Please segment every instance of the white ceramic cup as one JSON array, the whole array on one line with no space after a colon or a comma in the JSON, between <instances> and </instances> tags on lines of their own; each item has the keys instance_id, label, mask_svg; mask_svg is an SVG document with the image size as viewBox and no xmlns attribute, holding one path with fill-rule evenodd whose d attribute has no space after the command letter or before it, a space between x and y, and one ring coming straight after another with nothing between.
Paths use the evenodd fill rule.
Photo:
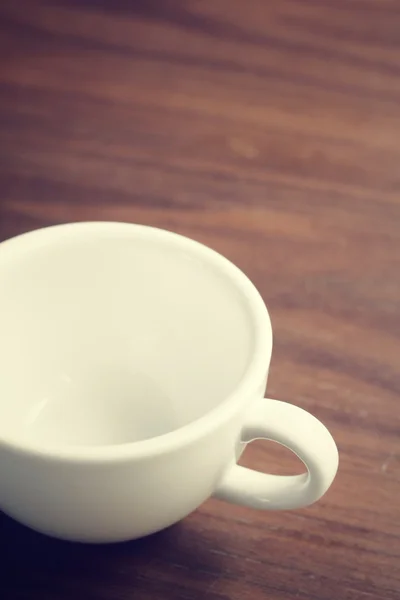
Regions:
<instances>
[{"instance_id":1,"label":"white ceramic cup","mask_svg":"<svg viewBox=\"0 0 400 600\"><path fill-rule=\"evenodd\" d=\"M203 245L167 231L130 224L104 222L61 225L28 233L0 244L0 508L19 521L39 531L65 539L94 542L110 542L136 538L163 529L189 514L211 495L258 509L289 509L303 507L319 499L329 487L337 471L338 453L330 433L315 417L293 405L263 398L271 355L272 335L268 312L257 290L242 272L222 256ZM235 464L246 443L256 438L272 439L290 448L306 464L306 473L296 476L277 476L254 471Z\"/></svg>"}]
</instances>

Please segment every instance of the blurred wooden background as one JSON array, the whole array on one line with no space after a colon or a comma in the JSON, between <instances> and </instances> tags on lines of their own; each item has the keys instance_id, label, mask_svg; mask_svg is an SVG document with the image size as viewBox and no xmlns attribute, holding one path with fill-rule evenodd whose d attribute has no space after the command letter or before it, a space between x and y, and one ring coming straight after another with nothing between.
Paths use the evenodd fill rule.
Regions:
<instances>
[{"instance_id":1,"label":"blurred wooden background","mask_svg":"<svg viewBox=\"0 0 400 600\"><path fill-rule=\"evenodd\" d=\"M270 309L276 338L268 394L293 402L313 412L329 426L340 447L341 463L336 483L322 501L308 509L284 513L260 513L211 500L179 525L149 539L111 547L76 546L46 539L0 516L0 596L5 599L166 600L396 600L400 598L400 99L400 4L395 0L191 0L5 0L0 6L0 240L43 225L78 220L125 220L172 229L210 245L241 267L256 284ZM259 441L248 447L242 462L257 469L285 473L298 469L297 461L284 449Z\"/></svg>"}]
</instances>

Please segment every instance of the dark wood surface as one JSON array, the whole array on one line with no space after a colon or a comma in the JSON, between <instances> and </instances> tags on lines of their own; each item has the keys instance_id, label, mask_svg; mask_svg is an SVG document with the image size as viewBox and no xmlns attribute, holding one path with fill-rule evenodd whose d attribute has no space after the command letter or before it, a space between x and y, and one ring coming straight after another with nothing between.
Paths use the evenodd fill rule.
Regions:
<instances>
[{"instance_id":1,"label":"dark wood surface","mask_svg":"<svg viewBox=\"0 0 400 600\"><path fill-rule=\"evenodd\" d=\"M261 513L211 500L177 526L147 539L108 547L81 546L50 540L0 516L0 596L5 599L196 600L394 600L400 598L400 7L396 0L358 0L302 1L54 0L46 2L11 0L1 3L0 68L1 169L0 240L43 225L78 220L109 219L144 223L175 230L212 246L241 267L257 285L270 309L276 338L268 394L298 404L321 418L334 433L342 458L337 480L327 495L311 508L285 513ZM253 443L241 462L254 468L288 474L299 467L291 454L272 444Z\"/></svg>"}]
</instances>

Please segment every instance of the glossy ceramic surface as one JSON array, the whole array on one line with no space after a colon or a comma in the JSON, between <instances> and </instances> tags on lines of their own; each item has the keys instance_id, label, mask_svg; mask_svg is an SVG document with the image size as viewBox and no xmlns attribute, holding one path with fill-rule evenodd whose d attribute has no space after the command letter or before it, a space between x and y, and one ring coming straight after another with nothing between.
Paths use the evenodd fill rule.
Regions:
<instances>
[{"instance_id":1,"label":"glossy ceramic surface","mask_svg":"<svg viewBox=\"0 0 400 600\"><path fill-rule=\"evenodd\" d=\"M194 241L172 233L138 225L115 223L80 223L47 228L21 236L0 244L0 366L0 509L39 531L63 538L82 541L105 542L132 539L162 529L186 516L212 494L227 500L265 509L295 508L313 503L329 488L339 463L336 447L328 431L318 420L296 406L263 398L271 354L272 338L269 315L260 295L244 274L222 256ZM288 477L263 474L235 465L245 443L259 437L276 440L293 450L307 466L305 475Z\"/></svg>"}]
</instances>

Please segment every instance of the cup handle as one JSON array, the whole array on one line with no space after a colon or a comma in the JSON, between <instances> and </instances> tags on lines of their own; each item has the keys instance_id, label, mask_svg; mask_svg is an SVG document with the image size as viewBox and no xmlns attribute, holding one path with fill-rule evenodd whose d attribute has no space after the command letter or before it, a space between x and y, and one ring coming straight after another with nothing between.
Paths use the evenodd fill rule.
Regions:
<instances>
[{"instance_id":1,"label":"cup handle","mask_svg":"<svg viewBox=\"0 0 400 600\"><path fill-rule=\"evenodd\" d=\"M261 438L277 442L287 447L301 459L307 468L307 472L301 475L283 476L261 473L235 464L226 470L213 496L227 501L254 508L268 510L283 510L300 508L311 504L319 499L329 488L335 476L338 466L338 451L332 436L324 425L312 415L299 407L278 400L262 399L255 403L247 415L241 434L241 440L246 443Z\"/></svg>"}]
</instances>

